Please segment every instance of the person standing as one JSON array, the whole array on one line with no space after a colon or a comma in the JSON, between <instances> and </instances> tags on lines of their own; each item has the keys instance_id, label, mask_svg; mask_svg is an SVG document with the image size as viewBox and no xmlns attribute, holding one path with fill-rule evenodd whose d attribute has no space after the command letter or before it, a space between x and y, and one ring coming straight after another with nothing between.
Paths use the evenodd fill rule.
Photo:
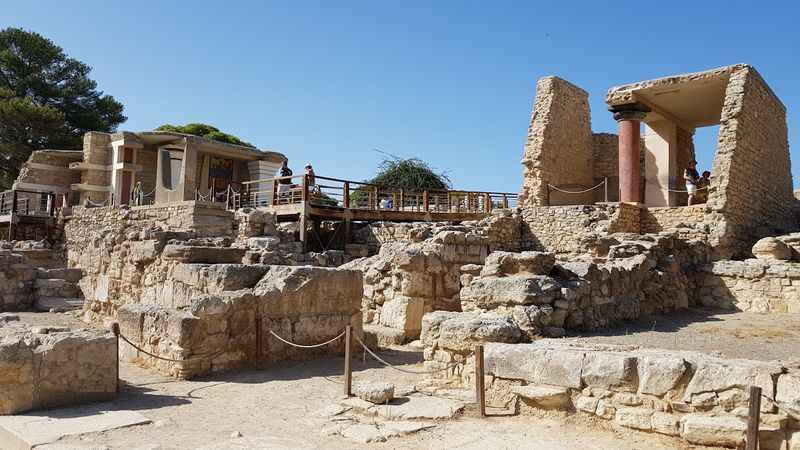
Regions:
<instances>
[{"instance_id":1,"label":"person standing","mask_svg":"<svg viewBox=\"0 0 800 450\"><path fill-rule=\"evenodd\" d=\"M698 204L706 203L708 199L708 191L710 184L710 171L704 171L698 181L697 186L697 192L695 198Z\"/></svg>"},{"instance_id":2,"label":"person standing","mask_svg":"<svg viewBox=\"0 0 800 450\"><path fill-rule=\"evenodd\" d=\"M292 180L291 178L293 174L292 170L288 166L288 160L284 160L279 170L279 174L278 187L278 197L285 197L291 188Z\"/></svg>"},{"instance_id":3,"label":"person standing","mask_svg":"<svg viewBox=\"0 0 800 450\"><path fill-rule=\"evenodd\" d=\"M688 163L688 167L684 170L684 177L686 188L688 195L688 205L692 205L696 204L696 198L699 179L699 174L696 169L697 162L693 160Z\"/></svg>"}]
</instances>

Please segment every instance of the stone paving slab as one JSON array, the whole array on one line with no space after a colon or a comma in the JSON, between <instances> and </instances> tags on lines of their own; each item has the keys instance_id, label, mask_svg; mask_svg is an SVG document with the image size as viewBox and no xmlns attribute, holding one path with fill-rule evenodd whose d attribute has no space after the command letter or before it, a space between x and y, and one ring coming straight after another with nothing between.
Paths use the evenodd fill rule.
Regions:
<instances>
[{"instance_id":1,"label":"stone paving slab","mask_svg":"<svg viewBox=\"0 0 800 450\"><path fill-rule=\"evenodd\" d=\"M53 443L66 436L100 432L125 427L149 423L150 419L137 412L131 411L114 411L110 403L102 403L71 408L43 411L19 415L0 416L0 448L7 450L28 450L38 446Z\"/></svg>"}]
</instances>

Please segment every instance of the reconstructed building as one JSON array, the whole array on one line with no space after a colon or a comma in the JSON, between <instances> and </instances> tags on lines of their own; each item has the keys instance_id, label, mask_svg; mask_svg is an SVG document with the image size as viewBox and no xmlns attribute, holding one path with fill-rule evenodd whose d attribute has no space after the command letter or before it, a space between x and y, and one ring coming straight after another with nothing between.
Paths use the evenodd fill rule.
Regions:
<instances>
[{"instance_id":1,"label":"reconstructed building","mask_svg":"<svg viewBox=\"0 0 800 450\"><path fill-rule=\"evenodd\" d=\"M555 76L539 80L523 161L525 175L520 200L521 206L590 205L600 201L619 201L641 205L639 232L656 232L685 222L704 232L721 257L744 256L757 238L791 231L796 227L795 202L793 194L785 107L755 69L748 65L740 64L710 70L643 81L610 88L605 99L619 126L619 135L592 133L587 92ZM686 204L685 184L682 175L689 161L694 159L693 135L696 128L720 125L707 204L689 209L675 209Z\"/></svg>"}]
</instances>

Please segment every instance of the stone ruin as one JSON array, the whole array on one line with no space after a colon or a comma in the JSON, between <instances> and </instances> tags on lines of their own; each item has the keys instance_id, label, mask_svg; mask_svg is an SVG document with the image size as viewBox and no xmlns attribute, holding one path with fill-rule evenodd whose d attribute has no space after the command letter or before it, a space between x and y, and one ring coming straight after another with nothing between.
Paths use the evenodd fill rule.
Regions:
<instances>
[{"instance_id":1,"label":"stone ruin","mask_svg":"<svg viewBox=\"0 0 800 450\"><path fill-rule=\"evenodd\" d=\"M632 160L616 135L592 133L587 92L555 77L540 79L523 161L525 177L519 208L496 209L477 222L355 223L340 249L309 253L299 238L301 224L280 222L271 207L228 209L215 204L182 198L149 205L64 208L58 219L58 232L50 241L0 243L0 311L80 309L81 316L96 330L33 330L6 323L0 331L0 381L0 392L14 392L0 406L2 414L114 396L117 357L179 379L342 353L342 339L314 351L292 348L273 335L302 344L323 342L338 336L347 324L374 349L420 340L426 369L446 369L426 381L436 385L464 387L474 383L474 346L485 345L489 404L531 415L547 409L587 415L625 427L679 437L693 444L735 446L742 444L749 385L760 385L769 399L762 403L762 448L771 448L797 438L800 415L778 407L800 408L798 368L791 363L732 360L691 352L670 352L629 347L565 343L554 338L612 327L652 314L665 314L699 306L769 313L800 312L800 238L785 142L785 110L752 66L735 66L628 85L609 90L607 101L623 122L644 121L648 127L640 157ZM681 195L658 196L649 184L679 188L669 178L693 154L692 127L721 122L720 138L709 201L704 205L677 207ZM594 190L576 199L548 187L584 189L607 179L610 195ZM687 92L715 100L692 116L687 108ZM114 322L135 347L97 330ZM659 100L657 93L686 90L672 100ZM93 191L83 185L82 196L93 200ZM81 346L93 348L91 359L79 351ZM746 157L759 145L761 159ZM69 360L61 369L47 364Z\"/></svg>"}]
</instances>

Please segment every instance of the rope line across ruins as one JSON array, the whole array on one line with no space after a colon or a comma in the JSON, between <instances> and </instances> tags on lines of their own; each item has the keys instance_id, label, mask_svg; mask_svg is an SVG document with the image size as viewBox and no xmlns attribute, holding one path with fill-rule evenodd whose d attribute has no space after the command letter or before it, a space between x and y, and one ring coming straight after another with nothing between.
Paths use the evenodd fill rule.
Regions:
<instances>
[{"instance_id":1,"label":"rope line across ruins","mask_svg":"<svg viewBox=\"0 0 800 450\"><path fill-rule=\"evenodd\" d=\"M606 184L605 180L590 188L584 190L578 191L574 191L564 190L557 187L548 183L548 187L556 191L561 192L567 194L580 194L589 192L598 188Z\"/></svg>"},{"instance_id":2,"label":"rope line across ruins","mask_svg":"<svg viewBox=\"0 0 800 450\"><path fill-rule=\"evenodd\" d=\"M294 347L306 349L310 349L322 347L327 345L336 341L344 336L346 332L342 331L339 335L325 342L317 344L310 345L306 345L298 344L291 342L281 337L271 330L269 330L269 333L282 342L286 344Z\"/></svg>"},{"instance_id":3,"label":"rope line across ruins","mask_svg":"<svg viewBox=\"0 0 800 450\"><path fill-rule=\"evenodd\" d=\"M397 371L409 374L421 375L430 374L446 371L458 366L458 363L454 363L447 366L443 368L425 371L416 371L397 367L388 362L384 360L380 357L368 347L366 345L358 336L354 336L357 341L364 349L368 353L374 358L386 366Z\"/></svg>"}]
</instances>

